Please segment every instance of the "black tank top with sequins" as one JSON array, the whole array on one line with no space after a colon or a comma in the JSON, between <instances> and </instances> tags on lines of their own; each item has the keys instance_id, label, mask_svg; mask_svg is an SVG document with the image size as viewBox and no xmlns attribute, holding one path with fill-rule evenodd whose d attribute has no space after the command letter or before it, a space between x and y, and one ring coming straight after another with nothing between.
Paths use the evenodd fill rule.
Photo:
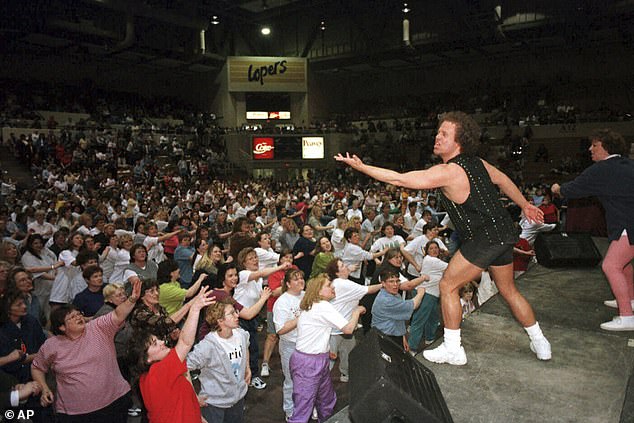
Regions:
<instances>
[{"instance_id":1,"label":"black tank top with sequins","mask_svg":"<svg viewBox=\"0 0 634 423\"><path fill-rule=\"evenodd\" d=\"M474 156L461 155L452 158L448 163L454 163L462 167L466 173L470 183L470 194L464 203L458 204L448 199L444 194L440 193L440 199L451 220L463 241L472 240L485 240L490 244L501 244L510 243L514 244L517 240L517 234L510 215L501 205L497 188L493 183L481 159Z\"/></svg>"}]
</instances>

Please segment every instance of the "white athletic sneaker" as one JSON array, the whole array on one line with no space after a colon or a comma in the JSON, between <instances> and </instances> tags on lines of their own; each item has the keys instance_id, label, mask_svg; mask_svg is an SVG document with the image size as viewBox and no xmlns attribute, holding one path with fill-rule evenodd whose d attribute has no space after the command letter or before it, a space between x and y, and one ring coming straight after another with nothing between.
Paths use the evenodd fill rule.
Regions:
<instances>
[{"instance_id":1,"label":"white athletic sneaker","mask_svg":"<svg viewBox=\"0 0 634 423\"><path fill-rule=\"evenodd\" d=\"M609 307L617 309L618 307L616 300L606 300L605 302L604 300L604 305ZM633 309L634 307L634 300L631 300L631 303Z\"/></svg>"},{"instance_id":2,"label":"white athletic sneaker","mask_svg":"<svg viewBox=\"0 0 634 423\"><path fill-rule=\"evenodd\" d=\"M429 361L441 364L445 363L458 366L467 364L467 359L466 354L462 346L456 351L449 351L443 342L440 346L434 349L428 350L423 350L423 357Z\"/></svg>"},{"instance_id":3,"label":"white athletic sneaker","mask_svg":"<svg viewBox=\"0 0 634 423\"><path fill-rule=\"evenodd\" d=\"M542 338L542 339L530 342L530 348L532 352L534 352L539 360L550 360L552 356L551 347L550 343L546 338Z\"/></svg>"},{"instance_id":4,"label":"white athletic sneaker","mask_svg":"<svg viewBox=\"0 0 634 423\"><path fill-rule=\"evenodd\" d=\"M618 316L614 317L612 321L603 323L600 325L601 329L612 331L634 331L634 316Z\"/></svg>"},{"instance_id":5,"label":"white athletic sneaker","mask_svg":"<svg viewBox=\"0 0 634 423\"><path fill-rule=\"evenodd\" d=\"M251 381L250 386L258 390L265 389L267 385L262 379L258 377L254 377Z\"/></svg>"},{"instance_id":6,"label":"white athletic sneaker","mask_svg":"<svg viewBox=\"0 0 634 423\"><path fill-rule=\"evenodd\" d=\"M270 370L268 364L269 363L264 362L262 365L260 375L263 377L268 377L270 374Z\"/></svg>"},{"instance_id":7,"label":"white athletic sneaker","mask_svg":"<svg viewBox=\"0 0 634 423\"><path fill-rule=\"evenodd\" d=\"M136 407L132 407L130 408L129 408L127 413L129 417L136 417L140 416L141 412L141 409Z\"/></svg>"}]
</instances>

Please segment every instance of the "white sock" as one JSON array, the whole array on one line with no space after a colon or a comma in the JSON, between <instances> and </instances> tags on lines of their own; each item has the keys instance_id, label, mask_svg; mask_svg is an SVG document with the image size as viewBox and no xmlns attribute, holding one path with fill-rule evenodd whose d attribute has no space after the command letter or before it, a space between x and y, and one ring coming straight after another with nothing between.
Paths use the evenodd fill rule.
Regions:
<instances>
[{"instance_id":1,"label":"white sock","mask_svg":"<svg viewBox=\"0 0 634 423\"><path fill-rule=\"evenodd\" d=\"M528 335L531 341L534 341L539 340L545 338L540 327L539 326L538 322L535 322L535 324L529 327L524 328Z\"/></svg>"},{"instance_id":2,"label":"white sock","mask_svg":"<svg viewBox=\"0 0 634 423\"><path fill-rule=\"evenodd\" d=\"M461 345L461 329L457 329L453 330L452 329L444 328L444 343L446 348L451 351L454 351L459 349Z\"/></svg>"}]
</instances>

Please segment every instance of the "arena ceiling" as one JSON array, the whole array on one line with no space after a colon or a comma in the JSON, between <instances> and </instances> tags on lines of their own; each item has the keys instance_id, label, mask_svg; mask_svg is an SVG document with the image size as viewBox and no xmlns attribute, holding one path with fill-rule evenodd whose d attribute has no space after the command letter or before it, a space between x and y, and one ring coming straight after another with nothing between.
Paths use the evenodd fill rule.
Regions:
<instances>
[{"instance_id":1,"label":"arena ceiling","mask_svg":"<svg viewBox=\"0 0 634 423\"><path fill-rule=\"evenodd\" d=\"M131 70L169 70L182 75L219 71L229 55L308 56L312 71L328 73L344 72L392 71L438 64L561 49L584 48L594 45L618 44L631 49L634 36L634 0L591 0L569 1L545 0L416 0L407 2L408 12L403 12L404 2L391 0L12 0L1 2L0 50L3 55L46 57L96 64L103 67L125 67ZM406 16L409 22L409 42L403 42L403 20ZM274 32L269 38L259 34L262 25L270 25ZM205 51L201 49L201 30L205 31Z\"/></svg>"}]
</instances>

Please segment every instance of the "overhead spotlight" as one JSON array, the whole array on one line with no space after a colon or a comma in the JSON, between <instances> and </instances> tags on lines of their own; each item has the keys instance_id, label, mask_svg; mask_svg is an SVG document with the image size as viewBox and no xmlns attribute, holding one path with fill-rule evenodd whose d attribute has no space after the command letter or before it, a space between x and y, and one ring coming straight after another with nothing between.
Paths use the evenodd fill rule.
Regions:
<instances>
[{"instance_id":1,"label":"overhead spotlight","mask_svg":"<svg viewBox=\"0 0 634 423\"><path fill-rule=\"evenodd\" d=\"M271 30L270 27L266 26L265 26L261 28L261 34L267 36L271 34Z\"/></svg>"},{"instance_id":2,"label":"overhead spotlight","mask_svg":"<svg viewBox=\"0 0 634 423\"><path fill-rule=\"evenodd\" d=\"M402 12L406 14L410 12L411 10L408 5L408 3L403 3L403 7Z\"/></svg>"},{"instance_id":3,"label":"overhead spotlight","mask_svg":"<svg viewBox=\"0 0 634 423\"><path fill-rule=\"evenodd\" d=\"M326 29L325 21L322 20L320 23L320 29L321 31L325 31Z\"/></svg>"},{"instance_id":4,"label":"overhead spotlight","mask_svg":"<svg viewBox=\"0 0 634 423\"><path fill-rule=\"evenodd\" d=\"M220 24L220 21L218 16L217 15L213 15L211 20L211 24L216 25Z\"/></svg>"}]
</instances>

